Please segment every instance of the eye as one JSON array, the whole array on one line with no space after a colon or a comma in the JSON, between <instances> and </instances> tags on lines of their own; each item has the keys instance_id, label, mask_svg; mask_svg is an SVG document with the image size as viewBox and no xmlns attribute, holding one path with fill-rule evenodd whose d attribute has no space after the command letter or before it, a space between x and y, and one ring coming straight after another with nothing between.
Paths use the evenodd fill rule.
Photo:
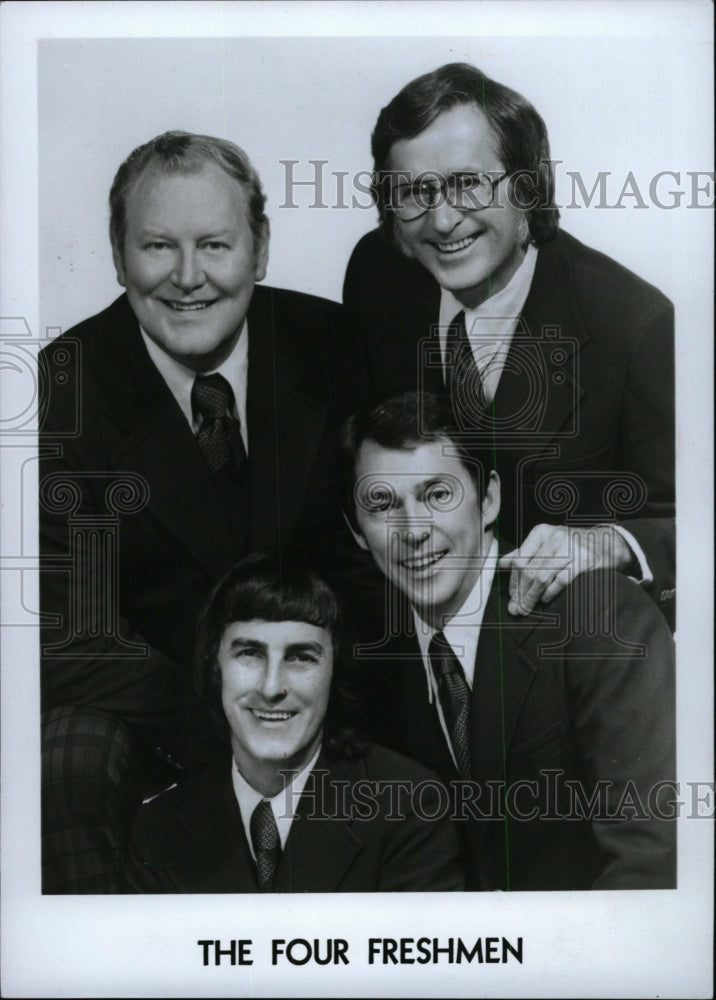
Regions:
<instances>
[{"instance_id":1,"label":"eye","mask_svg":"<svg viewBox=\"0 0 716 1000\"><path fill-rule=\"evenodd\" d=\"M227 243L220 241L215 241L207 241L202 244L203 248L213 251L230 249Z\"/></svg>"},{"instance_id":2,"label":"eye","mask_svg":"<svg viewBox=\"0 0 716 1000\"><path fill-rule=\"evenodd\" d=\"M432 206L440 199L441 186L434 181L424 181L415 185L413 192L413 198L418 204L426 206Z\"/></svg>"},{"instance_id":3,"label":"eye","mask_svg":"<svg viewBox=\"0 0 716 1000\"><path fill-rule=\"evenodd\" d=\"M393 488L388 484L376 481L358 484L356 495L357 506L369 514L385 513L395 508L396 504L396 497Z\"/></svg>"},{"instance_id":4,"label":"eye","mask_svg":"<svg viewBox=\"0 0 716 1000\"><path fill-rule=\"evenodd\" d=\"M436 484L429 489L426 494L426 501L431 507L438 508L444 507L451 501L453 494L451 489L445 484Z\"/></svg>"},{"instance_id":5,"label":"eye","mask_svg":"<svg viewBox=\"0 0 716 1000\"><path fill-rule=\"evenodd\" d=\"M287 655L285 659L289 663L293 662L317 664L319 661L318 655L310 651L307 650L303 651L298 651Z\"/></svg>"},{"instance_id":6,"label":"eye","mask_svg":"<svg viewBox=\"0 0 716 1000\"><path fill-rule=\"evenodd\" d=\"M262 656L261 650L257 647L248 645L236 648L233 653L234 659L249 660L256 659Z\"/></svg>"},{"instance_id":7,"label":"eye","mask_svg":"<svg viewBox=\"0 0 716 1000\"><path fill-rule=\"evenodd\" d=\"M170 248L170 244L166 241L154 240L155 241L150 241L145 244L145 249L155 251L159 251Z\"/></svg>"},{"instance_id":8,"label":"eye","mask_svg":"<svg viewBox=\"0 0 716 1000\"><path fill-rule=\"evenodd\" d=\"M451 477L435 481L426 487L423 498L427 506L436 511L443 512L453 510L459 506L464 494L464 489L457 478Z\"/></svg>"}]
</instances>

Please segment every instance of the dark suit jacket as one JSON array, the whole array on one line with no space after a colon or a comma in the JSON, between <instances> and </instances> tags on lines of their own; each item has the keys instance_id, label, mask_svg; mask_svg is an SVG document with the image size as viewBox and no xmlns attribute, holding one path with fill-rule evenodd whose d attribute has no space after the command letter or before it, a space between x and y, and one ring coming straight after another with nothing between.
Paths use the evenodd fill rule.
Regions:
<instances>
[{"instance_id":1,"label":"dark suit jacket","mask_svg":"<svg viewBox=\"0 0 716 1000\"><path fill-rule=\"evenodd\" d=\"M669 788L659 791L657 783L675 780L674 647L669 630L649 598L628 578L604 571L583 574L548 607L549 614L516 618L507 614L508 574L498 571L487 604L477 650L471 708L471 779L478 787L466 786L464 805L455 807L470 862L468 888L497 889L671 888L675 883L675 823L654 816L668 815ZM435 707L428 702L425 672L416 637L411 633L392 639L355 664L355 684L363 699L365 724L373 738L417 759L452 783L457 777Z\"/></svg>"},{"instance_id":2,"label":"dark suit jacket","mask_svg":"<svg viewBox=\"0 0 716 1000\"><path fill-rule=\"evenodd\" d=\"M449 818L421 819L410 806L410 796L395 798L392 810L390 784L397 781L414 786L425 782L419 807L426 817L439 812L438 782L416 763L373 745L362 759L332 761L321 755L302 795L275 877L274 892L330 892L452 890L464 889L464 877L458 858L458 840ZM142 807L135 823L128 877L130 892L258 892L256 875L226 759L221 768L193 778Z\"/></svg>"},{"instance_id":3,"label":"dark suit jacket","mask_svg":"<svg viewBox=\"0 0 716 1000\"><path fill-rule=\"evenodd\" d=\"M103 312L78 325L52 343L41 354L44 417L41 429L41 603L44 616L42 706L88 705L113 713L157 741L167 743L205 721L193 698L189 674L197 613L209 590L240 555L214 485L190 427L146 351L135 317L124 294ZM359 405L361 364L339 305L307 295L257 285L248 311L249 359L247 406L250 481L248 549L294 551L326 568L334 529L341 524L337 457L338 427L345 411Z\"/></svg>"},{"instance_id":4,"label":"dark suit jacket","mask_svg":"<svg viewBox=\"0 0 716 1000\"><path fill-rule=\"evenodd\" d=\"M466 415L462 424L467 440L492 454L503 484L500 534L519 543L537 523L587 524L621 522L642 546L654 576L653 595L668 619L672 619L675 579L674 402L673 307L663 294L609 258L560 231L555 240L540 247L534 277L497 390L493 411L478 427ZM366 340L374 399L419 387L443 392L438 335L440 287L421 265L402 256L377 230L358 242L347 268L343 301L355 317Z\"/></svg>"}]
</instances>

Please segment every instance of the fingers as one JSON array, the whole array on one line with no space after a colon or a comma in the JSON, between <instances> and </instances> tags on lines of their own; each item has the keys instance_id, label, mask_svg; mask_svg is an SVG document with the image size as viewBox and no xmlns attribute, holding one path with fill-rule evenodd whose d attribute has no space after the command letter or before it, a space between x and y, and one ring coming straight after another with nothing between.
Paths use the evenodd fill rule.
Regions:
<instances>
[{"instance_id":1,"label":"fingers","mask_svg":"<svg viewBox=\"0 0 716 1000\"><path fill-rule=\"evenodd\" d=\"M510 598L507 609L511 614L522 615L531 613L539 603L545 603L558 594L570 581L570 568L552 565L547 567L528 564L525 568L516 567L512 571L510 581Z\"/></svg>"},{"instance_id":2,"label":"fingers","mask_svg":"<svg viewBox=\"0 0 716 1000\"><path fill-rule=\"evenodd\" d=\"M519 549L515 549L500 556L500 563L503 568L511 568L516 560L519 558Z\"/></svg>"},{"instance_id":3,"label":"fingers","mask_svg":"<svg viewBox=\"0 0 716 1000\"><path fill-rule=\"evenodd\" d=\"M557 573L551 582L545 589L541 596L541 602L546 605L561 593L569 584L574 577L573 571L571 566L570 566Z\"/></svg>"},{"instance_id":4,"label":"fingers","mask_svg":"<svg viewBox=\"0 0 716 1000\"><path fill-rule=\"evenodd\" d=\"M560 526L538 525L529 534L519 549L509 553L510 574L508 612L514 615L523 615L532 612L539 603L552 598L545 598L545 594L556 595L566 585L563 581L569 556L565 551L566 529Z\"/></svg>"},{"instance_id":5,"label":"fingers","mask_svg":"<svg viewBox=\"0 0 716 1000\"><path fill-rule=\"evenodd\" d=\"M620 569L631 561L631 551L622 537L611 525L600 525L587 528L571 528L542 524L532 529L520 547L501 559L502 565L510 569L508 612L514 615L524 615L532 612L539 603L547 604L566 588L578 574L597 568Z\"/></svg>"}]
</instances>

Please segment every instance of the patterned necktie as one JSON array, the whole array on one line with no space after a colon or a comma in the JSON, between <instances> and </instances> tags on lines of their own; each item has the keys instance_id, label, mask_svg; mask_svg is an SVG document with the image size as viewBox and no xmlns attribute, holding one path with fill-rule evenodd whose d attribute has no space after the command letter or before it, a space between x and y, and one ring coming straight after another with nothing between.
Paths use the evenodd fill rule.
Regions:
<instances>
[{"instance_id":1,"label":"patterned necktie","mask_svg":"<svg viewBox=\"0 0 716 1000\"><path fill-rule=\"evenodd\" d=\"M263 892L268 892L272 890L274 876L278 866L281 854L280 839L272 807L268 800L262 800L255 808L250 821L250 831L256 860L259 889Z\"/></svg>"},{"instance_id":2,"label":"patterned necktie","mask_svg":"<svg viewBox=\"0 0 716 1000\"><path fill-rule=\"evenodd\" d=\"M464 311L460 311L447 329L446 346L446 384L450 397L454 414L459 427L472 427L480 422L486 408L485 391L480 371L475 361L472 348L468 339Z\"/></svg>"},{"instance_id":3,"label":"patterned necktie","mask_svg":"<svg viewBox=\"0 0 716 1000\"><path fill-rule=\"evenodd\" d=\"M239 422L231 414L234 402L234 396L231 387L225 378L217 373L207 376L197 375L192 388L191 399L194 413L202 416L201 425L196 435L197 441L211 472L215 474L225 467L234 449L235 460L239 466L246 464L247 458L240 432Z\"/></svg>"},{"instance_id":4,"label":"patterned necktie","mask_svg":"<svg viewBox=\"0 0 716 1000\"><path fill-rule=\"evenodd\" d=\"M458 771L462 778L469 779L470 775L469 723L470 705L470 691L462 667L453 650L442 632L437 632L429 644L428 654L432 668L437 680L440 700L456 760Z\"/></svg>"}]
</instances>

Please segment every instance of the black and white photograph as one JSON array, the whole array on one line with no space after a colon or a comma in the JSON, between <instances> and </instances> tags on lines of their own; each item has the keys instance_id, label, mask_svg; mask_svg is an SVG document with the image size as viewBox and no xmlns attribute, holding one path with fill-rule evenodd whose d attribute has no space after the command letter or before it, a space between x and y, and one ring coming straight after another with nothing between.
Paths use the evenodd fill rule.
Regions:
<instances>
[{"instance_id":1,"label":"black and white photograph","mask_svg":"<svg viewBox=\"0 0 716 1000\"><path fill-rule=\"evenodd\" d=\"M2 28L2 322L2 987L5 996L416 996L709 997L713 989L713 206L713 7L700 1L299 3L5 3Z\"/></svg>"}]
</instances>

